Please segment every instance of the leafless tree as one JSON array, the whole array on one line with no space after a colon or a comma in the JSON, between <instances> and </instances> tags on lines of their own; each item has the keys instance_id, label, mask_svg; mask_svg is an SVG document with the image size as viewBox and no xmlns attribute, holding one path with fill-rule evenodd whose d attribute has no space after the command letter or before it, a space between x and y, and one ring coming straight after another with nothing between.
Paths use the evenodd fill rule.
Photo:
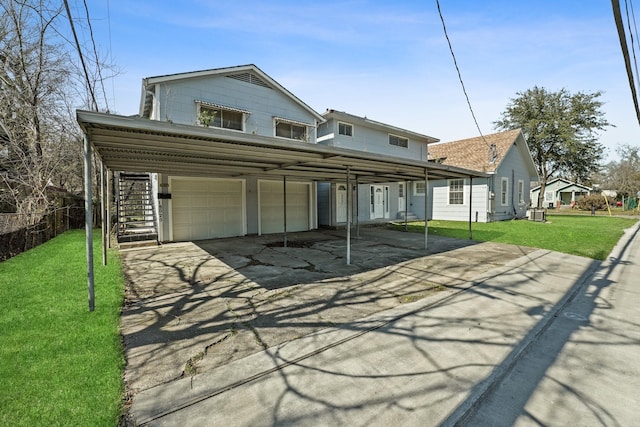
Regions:
<instances>
[{"instance_id":1,"label":"leafless tree","mask_svg":"<svg viewBox=\"0 0 640 427\"><path fill-rule=\"evenodd\" d=\"M0 145L0 203L13 207L19 213L31 214L31 219L50 208L52 202L47 189L51 187L61 187L69 191L80 191L82 187L82 138L75 120L74 106L87 105L87 82L90 78L80 79L74 55L64 33L68 33L68 19L61 3L47 0L0 0ZM91 84L96 84L95 72Z\"/></svg>"}]
</instances>

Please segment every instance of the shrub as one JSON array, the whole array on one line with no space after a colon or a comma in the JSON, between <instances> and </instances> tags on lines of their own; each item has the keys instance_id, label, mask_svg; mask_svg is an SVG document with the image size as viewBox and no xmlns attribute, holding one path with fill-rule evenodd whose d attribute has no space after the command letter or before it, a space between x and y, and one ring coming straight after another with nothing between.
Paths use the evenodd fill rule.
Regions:
<instances>
[{"instance_id":1,"label":"shrub","mask_svg":"<svg viewBox=\"0 0 640 427\"><path fill-rule=\"evenodd\" d=\"M594 206L596 210L606 209L606 204L605 197L602 195L591 195L587 196L583 196L578 199L577 204L577 208L584 210L591 210Z\"/></svg>"}]
</instances>

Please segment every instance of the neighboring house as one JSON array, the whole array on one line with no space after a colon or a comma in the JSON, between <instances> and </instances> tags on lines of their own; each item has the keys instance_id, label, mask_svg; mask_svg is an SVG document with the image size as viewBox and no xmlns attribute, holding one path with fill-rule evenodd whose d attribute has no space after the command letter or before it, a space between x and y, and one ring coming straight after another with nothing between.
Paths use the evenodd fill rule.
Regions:
<instances>
[{"instance_id":1,"label":"neighboring house","mask_svg":"<svg viewBox=\"0 0 640 427\"><path fill-rule=\"evenodd\" d=\"M369 119L334 110L328 110L323 115L326 121L320 124L317 131L317 142L324 145L414 160L427 160L427 145L438 141L438 139ZM392 219L403 218L407 209L407 188L411 188L411 183L398 181L369 184L359 184L353 198L358 200L355 215L360 223L383 222ZM318 183L318 225L333 227L343 225L347 222L346 214L347 186L345 182ZM421 212L408 216L424 218L424 207Z\"/></svg>"},{"instance_id":2,"label":"neighboring house","mask_svg":"<svg viewBox=\"0 0 640 427\"><path fill-rule=\"evenodd\" d=\"M568 205L573 206L581 196L591 195L592 188L572 182L566 179L560 178L555 178L547 182L544 195L542 207L547 208L553 208L559 205ZM531 199L533 204L536 206L540 192L541 185L531 189Z\"/></svg>"},{"instance_id":3,"label":"neighboring house","mask_svg":"<svg viewBox=\"0 0 640 427\"><path fill-rule=\"evenodd\" d=\"M489 174L488 178L461 178L433 181L429 181L430 219L453 220L470 220L480 222L488 222L525 217L530 204L530 182L538 179L536 168L527 144L521 130L512 130L463 140L439 143L429 145L429 159L437 163L464 168ZM424 186L414 191L413 206L424 202Z\"/></svg>"},{"instance_id":4,"label":"neighboring house","mask_svg":"<svg viewBox=\"0 0 640 427\"><path fill-rule=\"evenodd\" d=\"M323 117L254 65L241 66L175 74L143 79L140 117L179 124L194 125L215 128L222 134L247 134L298 142L302 144L315 144L316 126L324 121ZM157 209L161 218L169 219L160 222L159 240L190 240L283 232L282 209L284 194L282 179L272 179L257 177L229 177L219 173L212 164L209 177L202 177L202 170L191 175L159 173L154 184L158 186L158 192L167 194L170 199L159 198ZM293 178L287 181L287 231L302 231L317 228L316 185L311 180ZM189 156L189 147L185 146L184 155Z\"/></svg>"}]
</instances>

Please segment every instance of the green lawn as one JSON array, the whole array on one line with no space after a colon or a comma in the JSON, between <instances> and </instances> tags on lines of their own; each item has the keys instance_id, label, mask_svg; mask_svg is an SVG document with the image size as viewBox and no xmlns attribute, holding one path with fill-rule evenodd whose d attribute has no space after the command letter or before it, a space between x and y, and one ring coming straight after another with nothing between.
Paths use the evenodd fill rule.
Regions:
<instances>
[{"instance_id":1,"label":"green lawn","mask_svg":"<svg viewBox=\"0 0 640 427\"><path fill-rule=\"evenodd\" d=\"M94 233L95 273L95 312L88 312L87 279L84 231L76 230L67 232L44 244L0 264L0 402L0 426L54 426L63 425L86 426L117 426L122 406L124 361L118 325L124 287L119 258L116 251L109 251L108 267L102 267L99 233Z\"/></svg>"},{"instance_id":2,"label":"green lawn","mask_svg":"<svg viewBox=\"0 0 640 427\"><path fill-rule=\"evenodd\" d=\"M636 223L638 219L623 218L604 216L576 216L550 215L546 223L523 220L511 221L502 221L490 223L472 223L473 240L499 242L540 248L602 260L606 258L621 236L624 230ZM429 220L429 234L466 239L469 238L469 222ZM424 232L424 221L419 222L410 222L408 226L410 231ZM398 229L404 229L403 223L392 226Z\"/></svg>"}]
</instances>

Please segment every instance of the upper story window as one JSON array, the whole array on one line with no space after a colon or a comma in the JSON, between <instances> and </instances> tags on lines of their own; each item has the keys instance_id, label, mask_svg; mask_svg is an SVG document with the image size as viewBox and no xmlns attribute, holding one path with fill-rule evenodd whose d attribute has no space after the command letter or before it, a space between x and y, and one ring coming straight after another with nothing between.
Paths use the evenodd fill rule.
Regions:
<instances>
[{"instance_id":1,"label":"upper story window","mask_svg":"<svg viewBox=\"0 0 640 427\"><path fill-rule=\"evenodd\" d=\"M389 144L392 145L401 147L406 148L408 147L408 139L406 138L400 137L395 135L389 134Z\"/></svg>"},{"instance_id":2,"label":"upper story window","mask_svg":"<svg viewBox=\"0 0 640 427\"><path fill-rule=\"evenodd\" d=\"M243 110L197 101L197 105L198 123L206 127L215 127L243 131L244 129L245 116L249 113Z\"/></svg>"},{"instance_id":3,"label":"upper story window","mask_svg":"<svg viewBox=\"0 0 640 427\"><path fill-rule=\"evenodd\" d=\"M338 125L338 134L341 135L352 137L353 135L353 125L347 123L339 122Z\"/></svg>"},{"instance_id":4,"label":"upper story window","mask_svg":"<svg viewBox=\"0 0 640 427\"><path fill-rule=\"evenodd\" d=\"M275 118L275 136L302 141L308 141L308 125L302 123L279 118Z\"/></svg>"},{"instance_id":5,"label":"upper story window","mask_svg":"<svg viewBox=\"0 0 640 427\"><path fill-rule=\"evenodd\" d=\"M449 205L460 205L464 204L464 179L450 179L449 182Z\"/></svg>"}]
</instances>

